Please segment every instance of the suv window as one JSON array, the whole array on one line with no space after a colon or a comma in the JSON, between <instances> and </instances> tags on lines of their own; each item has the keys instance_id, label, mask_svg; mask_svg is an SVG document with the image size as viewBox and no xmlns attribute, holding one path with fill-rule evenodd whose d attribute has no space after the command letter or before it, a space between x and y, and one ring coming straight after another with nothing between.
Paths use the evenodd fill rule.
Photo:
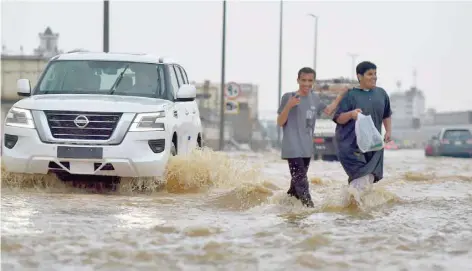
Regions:
<instances>
[{"instance_id":1,"label":"suv window","mask_svg":"<svg viewBox=\"0 0 472 271\"><path fill-rule=\"evenodd\" d=\"M169 92L165 87L165 79L163 71L163 65L143 63L116 61L78 60L58 60L52 62L48 65L35 90L35 94L86 94L119 95L147 97L154 98L169 99ZM123 74L121 80L117 79Z\"/></svg>"},{"instance_id":2,"label":"suv window","mask_svg":"<svg viewBox=\"0 0 472 271\"><path fill-rule=\"evenodd\" d=\"M184 77L185 75L185 79L188 85L190 82L188 78L188 75L185 69L181 67Z\"/></svg>"},{"instance_id":3,"label":"suv window","mask_svg":"<svg viewBox=\"0 0 472 271\"><path fill-rule=\"evenodd\" d=\"M180 71L181 77L182 75L182 80L183 84L187 84L189 83L188 80L185 70L180 66L176 66L176 69L177 67Z\"/></svg>"},{"instance_id":4,"label":"suv window","mask_svg":"<svg viewBox=\"0 0 472 271\"><path fill-rule=\"evenodd\" d=\"M472 139L472 132L466 129L458 129L456 130L449 130L445 131L444 135L444 139L446 139L452 141L466 141Z\"/></svg>"},{"instance_id":5,"label":"suv window","mask_svg":"<svg viewBox=\"0 0 472 271\"><path fill-rule=\"evenodd\" d=\"M169 65L168 67L169 72L170 82L172 86L174 95L175 98L177 93L177 92L179 88L179 84L175 71L173 67L173 65Z\"/></svg>"},{"instance_id":6,"label":"suv window","mask_svg":"<svg viewBox=\"0 0 472 271\"><path fill-rule=\"evenodd\" d=\"M178 81L179 85L179 87L184 84L180 70L178 66L177 65L173 65L173 67L177 76Z\"/></svg>"}]
</instances>

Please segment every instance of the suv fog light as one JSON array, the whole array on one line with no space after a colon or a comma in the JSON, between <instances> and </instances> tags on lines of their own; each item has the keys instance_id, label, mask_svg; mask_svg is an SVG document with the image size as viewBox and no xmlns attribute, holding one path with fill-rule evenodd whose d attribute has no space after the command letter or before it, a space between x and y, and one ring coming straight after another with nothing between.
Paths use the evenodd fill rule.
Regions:
<instances>
[{"instance_id":1,"label":"suv fog light","mask_svg":"<svg viewBox=\"0 0 472 271\"><path fill-rule=\"evenodd\" d=\"M18 136L16 135L5 134L4 139L4 144L6 148L11 149L15 146L18 140Z\"/></svg>"},{"instance_id":2,"label":"suv fog light","mask_svg":"<svg viewBox=\"0 0 472 271\"><path fill-rule=\"evenodd\" d=\"M148 142L149 146L154 153L160 153L164 151L165 149L165 139L158 139L156 140L149 140Z\"/></svg>"}]
</instances>

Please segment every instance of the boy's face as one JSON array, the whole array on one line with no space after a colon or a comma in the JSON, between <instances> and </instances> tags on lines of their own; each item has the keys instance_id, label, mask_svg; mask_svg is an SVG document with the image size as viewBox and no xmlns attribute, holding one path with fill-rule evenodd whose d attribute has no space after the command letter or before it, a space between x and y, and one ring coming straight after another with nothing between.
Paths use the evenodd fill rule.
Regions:
<instances>
[{"instance_id":1,"label":"boy's face","mask_svg":"<svg viewBox=\"0 0 472 271\"><path fill-rule=\"evenodd\" d=\"M362 85L370 89L374 88L376 85L377 77L376 70L374 69L370 69L363 74L365 75L358 75L359 81Z\"/></svg>"},{"instance_id":2,"label":"boy's face","mask_svg":"<svg viewBox=\"0 0 472 271\"><path fill-rule=\"evenodd\" d=\"M306 94L311 90L314 84L315 80L315 75L312 73L301 73L299 79L298 77L297 81L299 85L299 90L305 93Z\"/></svg>"}]
</instances>

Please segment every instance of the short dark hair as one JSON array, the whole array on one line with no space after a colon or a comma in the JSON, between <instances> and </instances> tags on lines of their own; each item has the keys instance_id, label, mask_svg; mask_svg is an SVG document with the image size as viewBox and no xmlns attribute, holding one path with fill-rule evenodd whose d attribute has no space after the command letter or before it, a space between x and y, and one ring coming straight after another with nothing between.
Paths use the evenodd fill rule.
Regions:
<instances>
[{"instance_id":1,"label":"short dark hair","mask_svg":"<svg viewBox=\"0 0 472 271\"><path fill-rule=\"evenodd\" d=\"M377 68L377 66L373 63L368 61L364 61L360 63L359 63L356 68L356 74L364 75L367 71L372 69L376 70Z\"/></svg>"},{"instance_id":2,"label":"short dark hair","mask_svg":"<svg viewBox=\"0 0 472 271\"><path fill-rule=\"evenodd\" d=\"M301 68L298 72L298 77L299 79L302 73L309 74L314 74L315 79L316 77L316 71L313 69L309 67L305 67Z\"/></svg>"}]
</instances>

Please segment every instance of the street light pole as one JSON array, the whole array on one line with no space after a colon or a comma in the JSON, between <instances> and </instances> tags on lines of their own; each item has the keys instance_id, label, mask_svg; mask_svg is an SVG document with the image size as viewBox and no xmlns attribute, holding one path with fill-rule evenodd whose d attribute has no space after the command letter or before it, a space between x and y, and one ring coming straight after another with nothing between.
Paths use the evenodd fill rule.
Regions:
<instances>
[{"instance_id":1,"label":"street light pole","mask_svg":"<svg viewBox=\"0 0 472 271\"><path fill-rule=\"evenodd\" d=\"M223 4L222 35L222 59L221 76L221 80L220 107L220 125L219 146L219 150L222 151L224 147L224 125L225 91L225 60L226 38L226 0L223 0Z\"/></svg>"},{"instance_id":2,"label":"street light pole","mask_svg":"<svg viewBox=\"0 0 472 271\"><path fill-rule=\"evenodd\" d=\"M104 0L103 5L103 51L105 52L109 52L109 0Z\"/></svg>"},{"instance_id":3,"label":"street light pole","mask_svg":"<svg viewBox=\"0 0 472 271\"><path fill-rule=\"evenodd\" d=\"M316 72L317 66L317 43L318 37L317 39L318 31L318 19L319 17L315 15L310 13L311 14L307 14L315 19L314 32L314 61L313 68Z\"/></svg>"},{"instance_id":4,"label":"street light pole","mask_svg":"<svg viewBox=\"0 0 472 271\"><path fill-rule=\"evenodd\" d=\"M356 80L357 75L356 72L356 60L359 55L354 53L348 53L348 56L351 57L352 62L351 73L352 71L354 75L353 80Z\"/></svg>"},{"instance_id":5,"label":"street light pole","mask_svg":"<svg viewBox=\"0 0 472 271\"><path fill-rule=\"evenodd\" d=\"M282 59L283 29L283 0L280 0L280 14L279 35L279 53L278 74L278 96L277 109L280 105L280 104L282 93ZM281 127L277 125L277 145L280 146L281 136Z\"/></svg>"}]
</instances>

